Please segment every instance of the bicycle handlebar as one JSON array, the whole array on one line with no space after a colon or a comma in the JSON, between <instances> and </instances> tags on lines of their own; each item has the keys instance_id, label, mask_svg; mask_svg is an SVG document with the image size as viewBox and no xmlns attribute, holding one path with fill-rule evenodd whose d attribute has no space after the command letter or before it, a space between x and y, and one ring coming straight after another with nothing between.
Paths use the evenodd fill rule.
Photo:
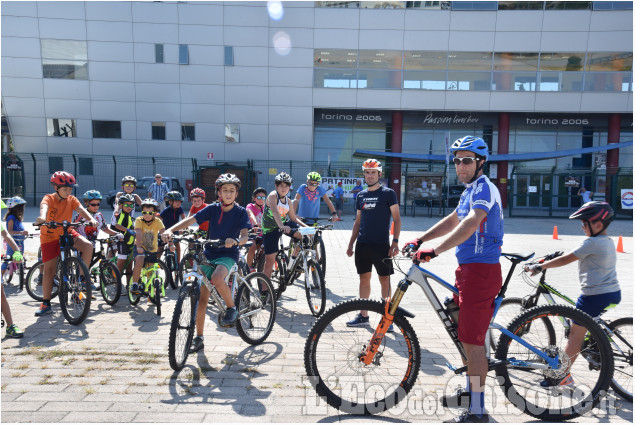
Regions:
<instances>
[{"instance_id":1,"label":"bicycle handlebar","mask_svg":"<svg viewBox=\"0 0 635 425\"><path fill-rule=\"evenodd\" d=\"M54 229L58 227L63 227L67 228L72 227L78 227L86 223L81 222L70 222L66 221L60 222L50 221L52 222L45 222L35 225L34 223L34 227L38 227L39 228L43 226L45 226Z\"/></svg>"}]
</instances>

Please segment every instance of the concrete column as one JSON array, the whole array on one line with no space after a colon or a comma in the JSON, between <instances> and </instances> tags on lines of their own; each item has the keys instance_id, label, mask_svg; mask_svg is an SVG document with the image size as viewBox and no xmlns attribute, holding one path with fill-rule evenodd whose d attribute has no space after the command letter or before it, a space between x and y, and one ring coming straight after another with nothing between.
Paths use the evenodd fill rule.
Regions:
<instances>
[{"instance_id":1,"label":"concrete column","mask_svg":"<svg viewBox=\"0 0 635 425\"><path fill-rule=\"evenodd\" d=\"M403 117L403 111L393 111L392 120L392 138L391 140L392 152L397 153L402 153L402 139ZM396 193L398 203L400 203L401 171L401 158L391 159L392 164L390 176L389 187L393 189Z\"/></svg>"},{"instance_id":2,"label":"concrete column","mask_svg":"<svg viewBox=\"0 0 635 425\"><path fill-rule=\"evenodd\" d=\"M510 116L508 112L499 112L498 129L498 154L509 154L509 138ZM503 208L507 208L507 187L508 183L507 179L508 173L508 161L499 161L497 167L498 167L497 172L498 178L496 183L500 193L503 206Z\"/></svg>"},{"instance_id":3,"label":"concrete column","mask_svg":"<svg viewBox=\"0 0 635 425\"><path fill-rule=\"evenodd\" d=\"M612 149L607 151L607 161L606 165L607 177L607 192L606 199L615 209L619 201L619 197L617 183L617 176L616 176L619 165L619 149ZM619 143L620 133L620 114L610 114L608 118L608 144L612 144Z\"/></svg>"}]
</instances>

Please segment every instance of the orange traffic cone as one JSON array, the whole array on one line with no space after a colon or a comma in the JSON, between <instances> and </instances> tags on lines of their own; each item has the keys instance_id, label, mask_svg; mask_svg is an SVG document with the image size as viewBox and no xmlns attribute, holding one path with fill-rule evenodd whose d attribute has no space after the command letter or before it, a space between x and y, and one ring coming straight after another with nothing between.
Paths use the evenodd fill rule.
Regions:
<instances>
[{"instance_id":1,"label":"orange traffic cone","mask_svg":"<svg viewBox=\"0 0 635 425\"><path fill-rule=\"evenodd\" d=\"M619 236L616 252L620 253L624 253L625 252L623 248L623 241L622 236Z\"/></svg>"},{"instance_id":2,"label":"orange traffic cone","mask_svg":"<svg viewBox=\"0 0 635 425\"><path fill-rule=\"evenodd\" d=\"M390 235L393 236L394 234L394 222L391 223Z\"/></svg>"},{"instance_id":3,"label":"orange traffic cone","mask_svg":"<svg viewBox=\"0 0 635 425\"><path fill-rule=\"evenodd\" d=\"M553 239L559 239L558 236L557 226L554 226L553 237Z\"/></svg>"}]
</instances>

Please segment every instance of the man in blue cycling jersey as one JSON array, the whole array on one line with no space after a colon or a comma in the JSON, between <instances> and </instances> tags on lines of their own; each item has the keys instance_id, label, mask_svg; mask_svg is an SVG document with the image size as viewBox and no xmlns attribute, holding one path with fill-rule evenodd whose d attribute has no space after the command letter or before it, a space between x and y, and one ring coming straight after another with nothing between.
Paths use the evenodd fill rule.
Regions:
<instances>
[{"instance_id":1,"label":"man in blue cycling jersey","mask_svg":"<svg viewBox=\"0 0 635 425\"><path fill-rule=\"evenodd\" d=\"M482 169L488 158L488 146L481 138L466 136L455 141L450 149L456 169L458 180L466 186L456 209L418 238L405 244L419 246L424 242L446 235L446 239L432 248L420 248L416 255L417 260L426 262L455 246L459 266L456 270L456 286L460 294L454 297L454 301L460 308L458 323L458 338L464 347L467 358L467 389L452 396L444 396L441 401L445 407L457 407L461 400L470 399L470 407L462 415L445 422L470 423L482 423L490 421L484 407L484 387L488 366L484 346L485 336L494 311L494 300L502 285L502 275L499 261L503 237L503 210L499 191L483 173Z\"/></svg>"}]
</instances>

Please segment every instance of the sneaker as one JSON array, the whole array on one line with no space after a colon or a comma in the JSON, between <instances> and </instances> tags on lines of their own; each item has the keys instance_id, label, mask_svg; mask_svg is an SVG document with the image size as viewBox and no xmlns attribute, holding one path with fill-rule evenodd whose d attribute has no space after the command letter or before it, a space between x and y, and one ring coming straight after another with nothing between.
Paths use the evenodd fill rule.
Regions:
<instances>
[{"instance_id":1,"label":"sneaker","mask_svg":"<svg viewBox=\"0 0 635 425\"><path fill-rule=\"evenodd\" d=\"M370 325L369 321L369 317L365 317L360 314L362 313L358 313L358 314L353 320L346 322L347 327L363 327L368 326Z\"/></svg>"},{"instance_id":2,"label":"sneaker","mask_svg":"<svg viewBox=\"0 0 635 425\"><path fill-rule=\"evenodd\" d=\"M137 283L132 283L131 286L131 290L132 294L137 295L140 293L139 290L139 284Z\"/></svg>"},{"instance_id":3,"label":"sneaker","mask_svg":"<svg viewBox=\"0 0 635 425\"><path fill-rule=\"evenodd\" d=\"M478 415L474 414L467 410L462 414L457 417L445 421L442 423L489 423L489 415L486 413L479 417Z\"/></svg>"},{"instance_id":4,"label":"sneaker","mask_svg":"<svg viewBox=\"0 0 635 425\"><path fill-rule=\"evenodd\" d=\"M471 399L471 393L468 391L464 391L463 388L458 388L454 395L447 396L445 395L441 397L441 403L443 407L456 408L464 407L470 405Z\"/></svg>"},{"instance_id":5,"label":"sneaker","mask_svg":"<svg viewBox=\"0 0 635 425\"><path fill-rule=\"evenodd\" d=\"M52 309L50 305L48 305L48 306L42 303L39 308L35 313L35 316L42 316L47 314L52 313Z\"/></svg>"},{"instance_id":6,"label":"sneaker","mask_svg":"<svg viewBox=\"0 0 635 425\"><path fill-rule=\"evenodd\" d=\"M269 291L263 291L260 296L260 300L263 305L266 304L266 303L269 298Z\"/></svg>"},{"instance_id":7,"label":"sneaker","mask_svg":"<svg viewBox=\"0 0 635 425\"><path fill-rule=\"evenodd\" d=\"M198 336L196 336L193 340L189 350L190 355L191 354L197 352L200 350L204 348L204 342L202 337Z\"/></svg>"},{"instance_id":8,"label":"sneaker","mask_svg":"<svg viewBox=\"0 0 635 425\"><path fill-rule=\"evenodd\" d=\"M547 378L540 383L540 386L544 388L551 387L574 387L574 380L569 372L564 378Z\"/></svg>"},{"instance_id":9,"label":"sneaker","mask_svg":"<svg viewBox=\"0 0 635 425\"><path fill-rule=\"evenodd\" d=\"M13 324L12 325L8 327L6 331L6 335L7 337L16 338L22 338L24 335L23 331L17 326L17 325Z\"/></svg>"},{"instance_id":10,"label":"sneaker","mask_svg":"<svg viewBox=\"0 0 635 425\"><path fill-rule=\"evenodd\" d=\"M238 317L238 313L236 308L234 307L235 308L230 308L226 310L224 316L221 321L221 326L226 327L233 327Z\"/></svg>"}]
</instances>

